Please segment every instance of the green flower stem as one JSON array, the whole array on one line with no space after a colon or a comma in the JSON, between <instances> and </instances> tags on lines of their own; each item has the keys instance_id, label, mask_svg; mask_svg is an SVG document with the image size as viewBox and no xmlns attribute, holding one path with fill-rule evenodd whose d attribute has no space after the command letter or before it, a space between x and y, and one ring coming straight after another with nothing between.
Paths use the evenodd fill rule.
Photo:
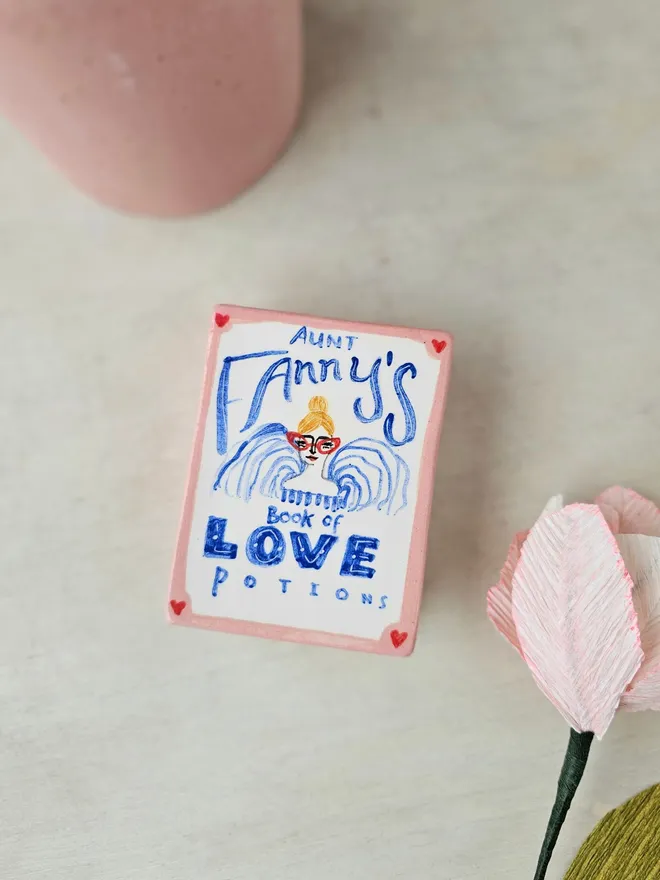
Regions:
<instances>
[{"instance_id":1,"label":"green flower stem","mask_svg":"<svg viewBox=\"0 0 660 880\"><path fill-rule=\"evenodd\" d=\"M557 793L545 834L535 874L533 880L544 880L558 837L585 769L594 735L591 731L580 733L571 728L568 746L558 782Z\"/></svg>"}]
</instances>

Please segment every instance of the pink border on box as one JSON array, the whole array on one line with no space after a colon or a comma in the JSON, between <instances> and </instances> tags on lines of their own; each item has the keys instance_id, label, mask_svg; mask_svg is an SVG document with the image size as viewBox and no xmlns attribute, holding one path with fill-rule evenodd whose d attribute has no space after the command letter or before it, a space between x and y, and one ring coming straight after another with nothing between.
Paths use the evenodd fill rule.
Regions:
<instances>
[{"instance_id":1,"label":"pink border on box","mask_svg":"<svg viewBox=\"0 0 660 880\"><path fill-rule=\"evenodd\" d=\"M438 443L444 415L452 354L452 336L445 332L322 318L315 316L219 304L214 311L205 370L205 376L186 493L176 549L167 609L169 619L172 623L246 635L400 656L410 656L415 645L421 601ZM308 325L315 328L322 325L344 330L386 335L424 342L429 356L443 360L435 391L431 414L423 445L434 452L424 470L420 473L412 539L409 553L401 617L398 623L385 629L378 640L222 617L192 614L190 598L186 591L186 567L198 477L201 461L206 419L212 396L220 335L232 327L232 323L258 323L266 321Z\"/></svg>"}]
</instances>

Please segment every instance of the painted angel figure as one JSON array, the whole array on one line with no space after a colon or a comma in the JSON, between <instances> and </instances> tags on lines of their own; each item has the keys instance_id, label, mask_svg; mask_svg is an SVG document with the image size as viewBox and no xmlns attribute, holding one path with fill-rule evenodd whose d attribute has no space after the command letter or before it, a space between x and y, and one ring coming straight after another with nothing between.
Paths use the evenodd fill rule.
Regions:
<instances>
[{"instance_id":1,"label":"painted angel figure","mask_svg":"<svg viewBox=\"0 0 660 880\"><path fill-rule=\"evenodd\" d=\"M255 492L287 503L351 511L361 510L372 505L389 514L395 514L406 506L410 473L406 462L384 442L366 437L357 438L343 445L340 437L335 436L335 424L328 410L328 402L324 396L313 396L308 403L308 412L300 419L295 431L279 423L269 423L259 428L247 439L239 443L224 456L214 486L215 490L249 501Z\"/></svg>"}]
</instances>

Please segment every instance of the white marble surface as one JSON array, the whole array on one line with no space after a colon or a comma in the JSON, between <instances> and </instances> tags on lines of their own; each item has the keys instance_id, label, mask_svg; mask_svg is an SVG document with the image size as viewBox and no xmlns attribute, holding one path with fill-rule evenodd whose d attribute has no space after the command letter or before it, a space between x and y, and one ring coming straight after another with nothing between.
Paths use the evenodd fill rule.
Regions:
<instances>
[{"instance_id":1,"label":"white marble surface","mask_svg":"<svg viewBox=\"0 0 660 880\"><path fill-rule=\"evenodd\" d=\"M287 155L257 187L223 212L198 219L167 223L118 217L72 191L5 123L0 125L0 403L1 411L0 562L0 876L9 880L318 880L531 878L565 744L566 726L486 619L484 592L501 565L511 532L528 524L552 492L585 499L617 480L660 499L660 296L660 10L642 0L568 0L554 3L412 0L315 0L309 3L308 97L302 125ZM456 337L455 370L440 457L421 630L416 653L407 662L167 627L163 610L201 377L209 309L216 300L449 329ZM660 717L620 716L593 755L549 877L560 878L582 838L606 809L660 776Z\"/></svg>"}]
</instances>

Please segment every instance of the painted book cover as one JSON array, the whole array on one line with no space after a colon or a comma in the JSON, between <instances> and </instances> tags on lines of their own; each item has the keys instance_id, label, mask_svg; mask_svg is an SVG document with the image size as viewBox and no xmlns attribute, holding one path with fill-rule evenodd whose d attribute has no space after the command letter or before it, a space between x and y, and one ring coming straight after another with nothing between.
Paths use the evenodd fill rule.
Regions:
<instances>
[{"instance_id":1,"label":"painted book cover","mask_svg":"<svg viewBox=\"0 0 660 880\"><path fill-rule=\"evenodd\" d=\"M451 362L451 337L444 332L349 322L223 305L216 308L212 324L201 408L168 605L172 623L403 656L414 648L421 595L436 456Z\"/></svg>"}]
</instances>

